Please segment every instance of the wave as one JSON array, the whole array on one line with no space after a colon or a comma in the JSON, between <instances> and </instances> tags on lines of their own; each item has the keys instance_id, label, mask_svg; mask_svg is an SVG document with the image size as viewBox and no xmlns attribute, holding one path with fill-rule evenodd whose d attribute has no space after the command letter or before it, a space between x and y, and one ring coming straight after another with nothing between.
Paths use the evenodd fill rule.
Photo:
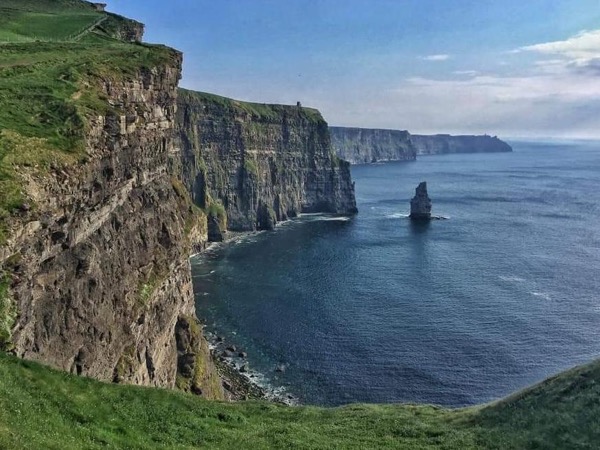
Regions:
<instances>
[{"instance_id":1,"label":"wave","mask_svg":"<svg viewBox=\"0 0 600 450\"><path fill-rule=\"evenodd\" d=\"M302 220L304 222L328 221L337 221L346 222L352 220L352 218L347 216L335 216L327 214L319 213L304 213L299 216Z\"/></svg>"},{"instance_id":2,"label":"wave","mask_svg":"<svg viewBox=\"0 0 600 450\"><path fill-rule=\"evenodd\" d=\"M541 292L530 292L531 295L542 298L546 300L551 300L551 296L549 294Z\"/></svg>"},{"instance_id":3,"label":"wave","mask_svg":"<svg viewBox=\"0 0 600 450\"><path fill-rule=\"evenodd\" d=\"M299 398L294 395L284 386L276 386L271 382L271 377L264 372L251 368L247 368L245 372L239 371L242 366L247 366L251 357L246 359L238 356L233 351L231 356L221 357L227 365L231 367L238 377L245 378L248 382L261 388L266 399L274 402L283 403L292 406L301 404ZM223 350L230 345L224 341L219 339L216 333L209 331L205 331L205 336L207 340L209 349L213 355L222 354ZM238 333L232 332L233 336ZM287 367L287 364L283 366Z\"/></svg>"},{"instance_id":4,"label":"wave","mask_svg":"<svg viewBox=\"0 0 600 450\"><path fill-rule=\"evenodd\" d=\"M515 276L504 276L500 275L498 278L503 281L510 282L524 282L527 281L523 278Z\"/></svg>"}]
</instances>

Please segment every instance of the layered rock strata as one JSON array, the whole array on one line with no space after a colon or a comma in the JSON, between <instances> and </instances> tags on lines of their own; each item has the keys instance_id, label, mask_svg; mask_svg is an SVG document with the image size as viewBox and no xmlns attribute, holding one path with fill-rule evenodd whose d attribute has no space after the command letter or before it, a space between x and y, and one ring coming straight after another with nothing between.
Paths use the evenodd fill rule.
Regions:
<instances>
[{"instance_id":1,"label":"layered rock strata","mask_svg":"<svg viewBox=\"0 0 600 450\"><path fill-rule=\"evenodd\" d=\"M106 13L107 19L99 24L98 27L100 30L105 32L113 38L128 42L142 42L144 33L145 25L137 21L133 20L111 13Z\"/></svg>"},{"instance_id":2,"label":"layered rock strata","mask_svg":"<svg viewBox=\"0 0 600 450\"><path fill-rule=\"evenodd\" d=\"M407 131L395 130L337 127L330 127L332 139L332 144L337 156L354 164L371 163L381 161L411 161L416 159L417 155L426 155L456 153L475 153L512 152L511 146L498 138L486 135L476 136L465 135L461 136L454 136L445 134L433 135L413 135Z\"/></svg>"},{"instance_id":3,"label":"layered rock strata","mask_svg":"<svg viewBox=\"0 0 600 450\"><path fill-rule=\"evenodd\" d=\"M222 398L223 393L202 334L192 322L196 320L189 257L192 247L202 248L207 239L206 216L192 206L188 193L169 168L181 159L173 143L177 88L181 67L181 55L173 50L170 63L150 68L141 68L132 76L104 78L94 87L101 90L111 112L89 117L85 135L85 156L79 163L44 173L24 168L26 195L37 207L24 209L17 222L12 224L8 239L0 251L3 272L10 273L10 296L17 312L10 344L13 352L21 357L42 362L63 370L103 380L166 387L181 384L210 398Z\"/></svg>"},{"instance_id":4,"label":"layered rock strata","mask_svg":"<svg viewBox=\"0 0 600 450\"><path fill-rule=\"evenodd\" d=\"M469 135L455 136L444 134L438 135L411 135L411 139L419 155L445 154L458 153L483 153L506 152L511 152L513 147L496 137L486 135L474 136Z\"/></svg>"},{"instance_id":5,"label":"layered rock strata","mask_svg":"<svg viewBox=\"0 0 600 450\"><path fill-rule=\"evenodd\" d=\"M410 218L414 220L430 220L431 218L432 202L428 195L426 182L421 182L416 189L415 195L411 201L411 207Z\"/></svg>"},{"instance_id":6,"label":"layered rock strata","mask_svg":"<svg viewBox=\"0 0 600 450\"><path fill-rule=\"evenodd\" d=\"M370 163L381 161L411 161L416 159L417 151L412 142L410 134L406 131L381 129L372 129L337 127L330 127L332 141L332 145L337 156L354 164Z\"/></svg>"},{"instance_id":7,"label":"layered rock strata","mask_svg":"<svg viewBox=\"0 0 600 450\"><path fill-rule=\"evenodd\" d=\"M353 214L357 211L349 164L334 155L327 124L317 110L295 106L269 105L241 102L209 94L181 90L178 102L178 128L184 164L181 177L197 205L207 210L212 217L226 215L220 222L222 228L238 231L247 231L273 228L277 222L305 213Z\"/></svg>"}]
</instances>

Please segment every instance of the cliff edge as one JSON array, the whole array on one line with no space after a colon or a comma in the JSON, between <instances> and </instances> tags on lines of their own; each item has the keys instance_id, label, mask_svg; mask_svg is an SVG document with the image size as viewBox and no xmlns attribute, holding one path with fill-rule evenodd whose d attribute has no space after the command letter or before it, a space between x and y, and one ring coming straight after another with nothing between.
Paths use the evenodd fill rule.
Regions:
<instances>
[{"instance_id":1,"label":"cliff edge","mask_svg":"<svg viewBox=\"0 0 600 450\"><path fill-rule=\"evenodd\" d=\"M483 135L459 135L455 136L446 134L440 134L436 135L411 135L411 139L419 155L445 154L458 153L484 153L507 152L512 152L512 147L508 144L495 136Z\"/></svg>"},{"instance_id":2,"label":"cliff edge","mask_svg":"<svg viewBox=\"0 0 600 450\"><path fill-rule=\"evenodd\" d=\"M382 129L348 128L344 127L330 127L333 148L337 156L354 164L370 163L381 161L411 161L416 159L417 151L412 142L410 133L406 131Z\"/></svg>"},{"instance_id":3,"label":"cliff edge","mask_svg":"<svg viewBox=\"0 0 600 450\"><path fill-rule=\"evenodd\" d=\"M278 222L294 217L301 213L314 213L353 214L357 212L354 190L349 164L336 156L332 149L328 125L317 110L298 106L272 105L243 102L214 95L181 89L178 98L178 117L177 124L182 154L181 177L197 205L215 215L222 228L238 231L270 229Z\"/></svg>"},{"instance_id":4,"label":"cliff edge","mask_svg":"<svg viewBox=\"0 0 600 450\"><path fill-rule=\"evenodd\" d=\"M18 2L9 1L13 20L29 22L31 14L48 15L48 34L66 33L63 21L53 19L67 17L84 25L82 33L30 43L27 35L20 35L21 42L0 45L0 89L4 93L0 98L0 266L2 281L0 292L0 347L21 357L42 362L66 371L109 381L168 387L179 386L213 399L224 395L195 315L189 256L193 247L203 246L207 239L206 215L193 206L184 186L170 170L170 160L178 157L174 139L177 87L181 71L181 53L165 47L125 42L114 37L137 41L143 28L120 17L92 10L86 1L27 2L21 10Z\"/></svg>"},{"instance_id":5,"label":"cliff edge","mask_svg":"<svg viewBox=\"0 0 600 450\"><path fill-rule=\"evenodd\" d=\"M477 153L512 152L511 146L498 138L486 135L476 136L468 135L454 136L446 134L430 135L413 135L407 131L397 130L337 127L330 127L332 139L332 144L337 156L354 164L372 163L382 161L414 161L418 155L425 155L459 153Z\"/></svg>"}]
</instances>

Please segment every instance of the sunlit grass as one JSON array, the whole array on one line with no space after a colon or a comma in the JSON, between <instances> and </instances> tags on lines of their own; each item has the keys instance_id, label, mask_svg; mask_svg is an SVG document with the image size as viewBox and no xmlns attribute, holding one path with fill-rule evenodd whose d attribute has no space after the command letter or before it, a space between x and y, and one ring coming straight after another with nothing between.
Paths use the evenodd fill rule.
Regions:
<instances>
[{"instance_id":1,"label":"sunlit grass","mask_svg":"<svg viewBox=\"0 0 600 450\"><path fill-rule=\"evenodd\" d=\"M244 449L281 448L316 449L365 449L388 448L423 449L438 448L451 449L490 448L513 449L593 449L600 440L600 363L596 362L570 371L499 402L485 406L453 410L425 405L352 405L340 408L290 407L260 402L225 403L208 401L176 391L109 384L70 375L0 354L0 448L20 449L171 448Z\"/></svg>"}]
</instances>

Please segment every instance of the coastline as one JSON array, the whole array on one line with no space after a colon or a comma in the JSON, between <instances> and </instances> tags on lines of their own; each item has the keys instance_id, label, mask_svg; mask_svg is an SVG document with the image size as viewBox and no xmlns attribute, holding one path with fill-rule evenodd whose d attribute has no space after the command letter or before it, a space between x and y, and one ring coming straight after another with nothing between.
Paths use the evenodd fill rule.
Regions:
<instances>
[{"instance_id":1,"label":"coastline","mask_svg":"<svg viewBox=\"0 0 600 450\"><path fill-rule=\"evenodd\" d=\"M267 374L259 372L249 368L248 354L238 348L235 342L228 342L222 337L205 329L205 324L199 316L198 318L203 323L203 334L209 345L210 353L226 394L227 400L234 402L252 400L262 400L289 406L299 406L300 402L296 397L282 388L276 388L269 385ZM262 230L245 232L227 231L222 242L210 242L202 251L190 256L190 258L199 257L207 252L266 232ZM276 228L293 221L292 219L277 223Z\"/></svg>"},{"instance_id":2,"label":"coastline","mask_svg":"<svg viewBox=\"0 0 600 450\"><path fill-rule=\"evenodd\" d=\"M198 317L203 324L203 335L208 342L212 358L218 373L222 380L227 397L229 401L262 400L290 406L298 406L302 404L294 394L288 391L283 387L275 387L270 384L269 380L273 374L254 370L251 366L252 355L247 355L232 338L227 341L216 333L206 330L203 319ZM239 243L249 238L269 232L267 229L258 231L227 231L224 235L224 240L220 242L210 242L202 251L190 256L190 259L204 255L221 247ZM314 220L353 220L350 216L326 213L302 213L298 217L279 222L275 226L275 230L299 221L303 218L309 221ZM285 373L285 366L278 365L273 368L273 373Z\"/></svg>"}]
</instances>

